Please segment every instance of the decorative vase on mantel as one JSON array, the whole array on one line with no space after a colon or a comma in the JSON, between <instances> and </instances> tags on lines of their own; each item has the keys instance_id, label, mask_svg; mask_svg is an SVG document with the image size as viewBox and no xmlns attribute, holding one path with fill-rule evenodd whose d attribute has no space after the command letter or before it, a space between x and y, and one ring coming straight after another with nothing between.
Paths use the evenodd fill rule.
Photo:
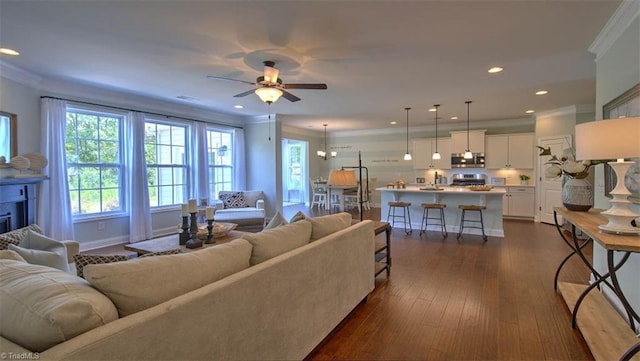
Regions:
<instances>
[{"instance_id":1,"label":"decorative vase on mantel","mask_svg":"<svg viewBox=\"0 0 640 361\"><path fill-rule=\"evenodd\" d=\"M562 203L568 210L585 212L592 208L594 200L593 188L589 181L585 179L572 178L568 177L563 186L562 193Z\"/></svg>"}]
</instances>

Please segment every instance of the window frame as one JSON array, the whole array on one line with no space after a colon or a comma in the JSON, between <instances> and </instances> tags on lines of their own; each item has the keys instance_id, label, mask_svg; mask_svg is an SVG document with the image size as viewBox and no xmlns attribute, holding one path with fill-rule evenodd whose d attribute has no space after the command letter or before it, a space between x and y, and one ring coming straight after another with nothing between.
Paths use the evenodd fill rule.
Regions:
<instances>
[{"instance_id":1,"label":"window frame","mask_svg":"<svg viewBox=\"0 0 640 361\"><path fill-rule=\"evenodd\" d=\"M77 114L101 117L108 117L117 118L119 122L117 131L118 137L117 147L118 151L118 155L115 163L105 163L101 162L85 163L81 163L78 158L75 162L71 162L66 149L67 137L65 133L65 160L67 171L67 184L69 188L69 198L72 203L72 218L74 222L80 222L108 218L120 217L128 214L128 210L125 202L126 184L124 177L126 169L124 157L124 126L126 119L126 113L105 109L101 107L93 106L79 105L70 103L66 106L65 113L65 117L69 117L69 113L73 113L77 122ZM100 199L101 212L81 213L73 213L73 209L74 205L72 195L72 189L77 189L78 195L78 204L82 203L80 196L82 191L80 178L76 188L71 188L71 175L69 170L73 168L99 168L100 173L106 169L116 169L118 173L118 180L116 188L119 193L118 199L119 207L117 210L109 211L103 211L102 199ZM74 130L74 137L76 153L74 154L79 156L78 147L78 141L82 139L78 137L78 129L77 124ZM100 190L101 194L103 189L102 184L102 178L100 178L100 184L99 188L90 188ZM98 132L98 137L93 140L100 144L100 136ZM114 187L109 187L105 189L114 189Z\"/></svg>"},{"instance_id":2,"label":"window frame","mask_svg":"<svg viewBox=\"0 0 640 361\"><path fill-rule=\"evenodd\" d=\"M218 127L208 126L206 127L207 151L207 167L209 174L209 178L207 186L210 194L214 199L218 199L218 192L223 191L230 191L234 190L236 181L235 178L235 136L232 129L223 129ZM230 137L229 145L225 151L230 153L230 164L228 165L221 164L221 165L212 164L211 161L216 159L209 156L213 148L217 150L225 146L214 147L210 142L211 140L210 133L226 134ZM230 182L216 182L216 176L217 170L223 171L228 170L229 172ZM217 187L218 184L228 184L229 188L222 186L219 190Z\"/></svg>"}]
</instances>

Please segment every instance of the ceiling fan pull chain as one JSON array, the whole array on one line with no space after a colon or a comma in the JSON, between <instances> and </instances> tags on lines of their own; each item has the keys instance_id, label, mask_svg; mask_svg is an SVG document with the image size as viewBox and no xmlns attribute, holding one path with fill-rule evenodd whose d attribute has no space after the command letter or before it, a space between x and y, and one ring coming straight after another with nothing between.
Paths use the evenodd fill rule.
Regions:
<instances>
[{"instance_id":1,"label":"ceiling fan pull chain","mask_svg":"<svg viewBox=\"0 0 640 361\"><path fill-rule=\"evenodd\" d=\"M271 114L270 110L271 102L267 102L268 108L268 121L269 133L268 140L271 141Z\"/></svg>"}]
</instances>

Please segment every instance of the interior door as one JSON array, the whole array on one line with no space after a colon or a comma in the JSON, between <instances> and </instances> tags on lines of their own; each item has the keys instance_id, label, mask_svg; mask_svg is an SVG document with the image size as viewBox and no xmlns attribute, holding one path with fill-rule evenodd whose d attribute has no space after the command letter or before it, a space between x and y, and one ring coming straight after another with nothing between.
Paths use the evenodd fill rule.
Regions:
<instances>
[{"instance_id":1,"label":"interior door","mask_svg":"<svg viewBox=\"0 0 640 361\"><path fill-rule=\"evenodd\" d=\"M283 155L282 166L283 174L283 201L285 205L305 203L308 198L309 189L307 180L308 178L307 156L308 148L307 142L303 141L287 139L283 139L282 143Z\"/></svg>"},{"instance_id":2,"label":"interior door","mask_svg":"<svg viewBox=\"0 0 640 361\"><path fill-rule=\"evenodd\" d=\"M538 177L538 208L540 221L546 223L555 224L553 213L553 208L562 206L562 177L552 178L545 177L545 170L550 165L544 164L551 159L551 156L538 156L538 165L537 169ZM572 135L562 135L558 136L539 138L538 146L545 148L550 147L552 154L559 157L563 154L563 150L572 147ZM558 221L563 222L560 218Z\"/></svg>"}]
</instances>

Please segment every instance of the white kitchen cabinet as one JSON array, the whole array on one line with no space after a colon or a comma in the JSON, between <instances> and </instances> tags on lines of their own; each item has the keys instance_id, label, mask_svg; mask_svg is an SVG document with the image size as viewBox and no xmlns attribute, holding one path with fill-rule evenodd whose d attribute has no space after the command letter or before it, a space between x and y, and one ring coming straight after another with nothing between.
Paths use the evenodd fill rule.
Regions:
<instances>
[{"instance_id":1,"label":"white kitchen cabinet","mask_svg":"<svg viewBox=\"0 0 640 361\"><path fill-rule=\"evenodd\" d=\"M485 153L485 134L486 130L469 130L469 150L473 153ZM467 148L467 131L461 131L459 132L451 132L451 153L464 153Z\"/></svg>"},{"instance_id":2,"label":"white kitchen cabinet","mask_svg":"<svg viewBox=\"0 0 640 361\"><path fill-rule=\"evenodd\" d=\"M506 193L503 197L503 216L522 217L533 218L535 205L534 201L535 195L535 187L519 187L515 186L513 187L506 187Z\"/></svg>"},{"instance_id":3,"label":"white kitchen cabinet","mask_svg":"<svg viewBox=\"0 0 640 361\"><path fill-rule=\"evenodd\" d=\"M441 160L433 160L432 155L435 150L436 145L435 142L435 138L429 138L427 139L417 139L413 141L413 151L412 156L414 167L414 169L451 169L451 138L438 138L437 147L441 156Z\"/></svg>"},{"instance_id":4,"label":"white kitchen cabinet","mask_svg":"<svg viewBox=\"0 0 640 361\"><path fill-rule=\"evenodd\" d=\"M520 169L534 169L534 134L511 134L509 135L491 135L486 137L486 149L485 160L487 169L513 168Z\"/></svg>"}]
</instances>

